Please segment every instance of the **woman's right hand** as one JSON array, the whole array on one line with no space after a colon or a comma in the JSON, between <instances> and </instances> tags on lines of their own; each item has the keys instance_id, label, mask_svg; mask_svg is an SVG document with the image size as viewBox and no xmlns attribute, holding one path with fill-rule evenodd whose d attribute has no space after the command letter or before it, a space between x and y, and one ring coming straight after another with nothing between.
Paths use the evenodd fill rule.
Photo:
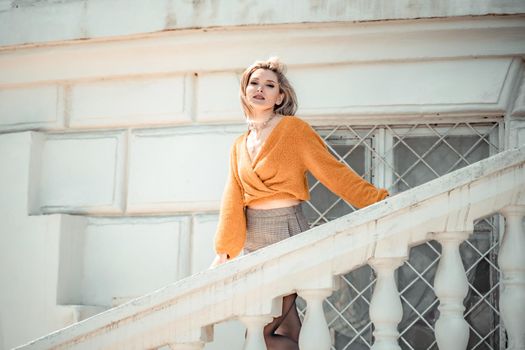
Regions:
<instances>
[{"instance_id":1,"label":"woman's right hand","mask_svg":"<svg viewBox=\"0 0 525 350\"><path fill-rule=\"evenodd\" d=\"M219 265L228 261L227 254L225 253L220 253L222 254L217 254L215 258L209 268L213 268Z\"/></svg>"}]
</instances>

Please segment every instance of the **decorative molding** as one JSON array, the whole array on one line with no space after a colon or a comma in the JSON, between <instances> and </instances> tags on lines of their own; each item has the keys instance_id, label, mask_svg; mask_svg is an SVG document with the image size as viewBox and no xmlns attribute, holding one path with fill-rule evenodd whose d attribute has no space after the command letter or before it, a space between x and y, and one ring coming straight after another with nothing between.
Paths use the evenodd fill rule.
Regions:
<instances>
[{"instance_id":1,"label":"decorative molding","mask_svg":"<svg viewBox=\"0 0 525 350\"><path fill-rule=\"evenodd\" d=\"M0 132L33 129L69 129L173 126L183 124L210 124L239 122L243 118L238 96L239 76L243 69L255 59L277 54L288 64L289 76L297 91L301 116L320 119L351 118L353 122L385 118L409 122L414 118L424 118L428 121L455 118L495 118L506 114L521 115L523 97L516 100L516 82L521 78L522 62L519 57L525 57L525 21L513 16L507 17L409 21L381 23L340 23L262 27L216 28L209 31L194 30L160 33L137 38L122 37L107 41L92 41L0 50L0 101L8 117L0 126ZM216 55L227 50L236 55ZM27 104L27 99L38 103Z\"/></svg>"},{"instance_id":2,"label":"decorative molding","mask_svg":"<svg viewBox=\"0 0 525 350\"><path fill-rule=\"evenodd\" d=\"M38 177L39 181L30 181L36 188L30 191L35 198L30 200L32 214L43 213L85 213L89 214L104 213L121 213L122 179L124 160L122 153L125 146L122 132L118 131L91 133L71 133L47 134L45 140L41 141L42 149L36 149L41 154L42 160L32 162L39 165L40 169L31 173L31 177ZM39 199L37 204L34 199Z\"/></svg>"},{"instance_id":3,"label":"decorative molding","mask_svg":"<svg viewBox=\"0 0 525 350\"><path fill-rule=\"evenodd\" d=\"M226 179L229 151L234 140L245 129L236 125L230 126L206 126L196 127L192 126L164 129L137 130L131 133L130 137L128 187L127 204L126 208L128 214L136 214L203 211L215 211L219 209L220 200ZM213 147L202 147L202 145L213 145ZM155 182L151 182L151 178L155 178Z\"/></svg>"},{"instance_id":4,"label":"decorative molding","mask_svg":"<svg viewBox=\"0 0 525 350\"><path fill-rule=\"evenodd\" d=\"M401 62L510 56L525 56L525 38L522 34L525 27L522 17L492 17L369 23L342 23L289 25L254 27L217 28L212 30L193 30L165 32L134 38L123 37L106 41L91 41L45 46L5 48L0 51L0 88L29 84L96 80L103 78L133 77L198 72L240 72L256 59L278 54L289 66L290 70L315 66L380 62ZM216 55L225 51L235 53L231 55Z\"/></svg>"},{"instance_id":5,"label":"decorative molding","mask_svg":"<svg viewBox=\"0 0 525 350\"><path fill-rule=\"evenodd\" d=\"M0 131L6 131L11 132L20 130L45 128L46 129L62 129L64 126L64 106L63 108L64 94L63 87L55 84L47 84L49 85L26 86L9 89L0 89L0 114L2 117L0 120Z\"/></svg>"},{"instance_id":6,"label":"decorative molding","mask_svg":"<svg viewBox=\"0 0 525 350\"><path fill-rule=\"evenodd\" d=\"M119 127L131 125L143 125L152 126L162 124L191 123L192 85L193 79L186 74L151 78L145 77L134 79L116 79L96 81L87 83L79 83L71 85L68 104L70 108L69 113L69 126L73 128L80 128Z\"/></svg>"},{"instance_id":7,"label":"decorative molding","mask_svg":"<svg viewBox=\"0 0 525 350\"><path fill-rule=\"evenodd\" d=\"M320 4L313 0L291 0L284 2L277 0L249 3L239 0L224 0L202 1L197 3L180 0L159 0L147 4L142 1L119 0L105 1L96 0L55 2L44 2L32 0L17 0L9 7L0 5L0 32L7 33L0 39L0 45L13 45L93 38L101 40L117 36L142 36L152 32L178 31L190 28L199 28L210 31L219 26L240 27L294 23L359 22L465 16L505 15L525 13L524 3L518 0L479 0L475 2L460 2L449 0L443 0L431 6L425 3L415 4L409 0L399 0L395 2L387 0L370 0L369 2L337 0ZM24 25L26 18L31 18L33 26ZM119 20L115 22L114 13L119 13Z\"/></svg>"}]
</instances>

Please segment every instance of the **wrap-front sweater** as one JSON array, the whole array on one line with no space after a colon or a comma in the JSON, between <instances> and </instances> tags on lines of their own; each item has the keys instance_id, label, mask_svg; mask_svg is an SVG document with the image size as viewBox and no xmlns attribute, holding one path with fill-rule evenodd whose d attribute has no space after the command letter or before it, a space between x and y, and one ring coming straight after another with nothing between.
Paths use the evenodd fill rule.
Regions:
<instances>
[{"instance_id":1,"label":"wrap-front sweater","mask_svg":"<svg viewBox=\"0 0 525 350\"><path fill-rule=\"evenodd\" d=\"M270 199L295 199L303 201L310 199L306 175L307 170L329 189L354 206L360 208L384 199L389 193L384 189L378 189L363 179L347 166L341 163L330 154L323 140L308 123L295 116L284 116L267 137L255 159L251 160L246 145L247 131L235 140L230 152L230 165L228 178L222 197L218 226L215 237L215 249L218 254L225 253L231 258L237 256L243 248L246 237L246 229L245 206Z\"/></svg>"}]
</instances>

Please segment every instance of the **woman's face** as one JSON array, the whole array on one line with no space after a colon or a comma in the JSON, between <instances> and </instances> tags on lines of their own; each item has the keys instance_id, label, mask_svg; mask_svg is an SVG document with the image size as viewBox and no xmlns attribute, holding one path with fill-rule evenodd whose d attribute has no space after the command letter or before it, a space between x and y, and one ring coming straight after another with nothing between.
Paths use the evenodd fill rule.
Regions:
<instances>
[{"instance_id":1,"label":"woman's face","mask_svg":"<svg viewBox=\"0 0 525 350\"><path fill-rule=\"evenodd\" d=\"M280 104L284 98L284 94L279 92L279 88L277 75L273 71L261 68L254 71L251 75L245 90L246 98L251 107L256 110L273 110L274 106Z\"/></svg>"}]
</instances>

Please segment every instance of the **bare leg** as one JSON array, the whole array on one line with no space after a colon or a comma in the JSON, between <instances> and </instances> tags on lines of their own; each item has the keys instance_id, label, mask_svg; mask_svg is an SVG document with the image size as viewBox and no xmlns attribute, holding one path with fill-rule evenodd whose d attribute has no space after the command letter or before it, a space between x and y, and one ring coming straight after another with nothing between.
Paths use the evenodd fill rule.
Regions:
<instances>
[{"instance_id":1,"label":"bare leg","mask_svg":"<svg viewBox=\"0 0 525 350\"><path fill-rule=\"evenodd\" d=\"M301 325L297 312L295 301L297 294L294 294L283 297L282 315L276 318L269 324L265 326L264 331L265 342L268 350L298 350L298 341Z\"/></svg>"}]
</instances>

